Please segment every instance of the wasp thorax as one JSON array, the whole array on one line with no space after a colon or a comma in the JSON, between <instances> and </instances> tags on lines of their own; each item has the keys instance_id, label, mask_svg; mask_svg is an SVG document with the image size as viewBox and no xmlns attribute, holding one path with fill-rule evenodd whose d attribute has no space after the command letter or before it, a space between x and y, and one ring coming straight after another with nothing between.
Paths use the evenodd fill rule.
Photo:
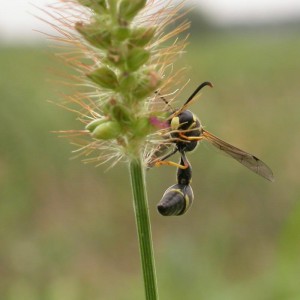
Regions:
<instances>
[{"instance_id":1,"label":"wasp thorax","mask_svg":"<svg viewBox=\"0 0 300 300\"><path fill-rule=\"evenodd\" d=\"M195 123L197 119L197 118L191 111L187 110L185 110L172 118L171 120L171 124L170 125L172 130L184 130L189 129L195 127Z\"/></svg>"},{"instance_id":2,"label":"wasp thorax","mask_svg":"<svg viewBox=\"0 0 300 300\"><path fill-rule=\"evenodd\" d=\"M170 127L171 131L170 136L175 139L181 139L176 143L179 149L179 150L190 151L194 150L198 143L197 138L201 135L202 131L201 124L199 120L195 114L188 110L184 110L176 116L173 117L170 121ZM186 142L183 141L186 140Z\"/></svg>"},{"instance_id":3,"label":"wasp thorax","mask_svg":"<svg viewBox=\"0 0 300 300\"><path fill-rule=\"evenodd\" d=\"M158 203L157 208L160 214L164 216L176 216L184 214L192 204L194 197L192 189L190 185L175 184L168 188L165 192L160 202Z\"/></svg>"}]
</instances>

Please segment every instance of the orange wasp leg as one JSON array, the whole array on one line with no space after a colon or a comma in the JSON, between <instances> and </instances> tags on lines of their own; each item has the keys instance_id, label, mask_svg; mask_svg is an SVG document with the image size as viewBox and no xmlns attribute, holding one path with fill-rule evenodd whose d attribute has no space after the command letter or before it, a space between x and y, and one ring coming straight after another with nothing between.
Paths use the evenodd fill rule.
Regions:
<instances>
[{"instance_id":1,"label":"orange wasp leg","mask_svg":"<svg viewBox=\"0 0 300 300\"><path fill-rule=\"evenodd\" d=\"M155 167L156 165L157 167L163 165L173 166L181 169L186 169L188 168L188 164L182 165L181 164L170 161L158 161L155 163Z\"/></svg>"},{"instance_id":2,"label":"orange wasp leg","mask_svg":"<svg viewBox=\"0 0 300 300\"><path fill-rule=\"evenodd\" d=\"M197 137L193 136L187 136L183 134L185 133L179 132L179 135L182 139L190 141L199 141L203 139L205 138L202 136Z\"/></svg>"}]
</instances>

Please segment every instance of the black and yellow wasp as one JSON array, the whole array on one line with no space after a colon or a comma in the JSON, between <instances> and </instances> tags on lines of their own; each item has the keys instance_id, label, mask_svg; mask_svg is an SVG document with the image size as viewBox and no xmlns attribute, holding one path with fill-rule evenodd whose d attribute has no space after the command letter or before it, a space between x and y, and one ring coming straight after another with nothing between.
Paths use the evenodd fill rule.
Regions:
<instances>
[{"instance_id":1,"label":"black and yellow wasp","mask_svg":"<svg viewBox=\"0 0 300 300\"><path fill-rule=\"evenodd\" d=\"M203 87L208 86L212 87L211 82L202 82L197 88L180 108L172 111L170 115L167 119L167 131L165 138L174 144L174 149L165 155L161 156L161 152L167 151L168 147L163 142L154 153L149 161L148 166L172 165L177 167L177 183L167 189L157 207L159 212L163 215L167 216L174 215L181 215L185 213L192 203L194 198L192 189L190 185L192 174L191 165L186 157L186 152L194 150L200 141L205 140L220 150L224 152L255 173L270 181L274 180L272 170L263 162L255 156L231 145L212 134L203 128L197 116L189 110L187 108L197 94ZM179 151L181 158L179 163L165 160ZM169 105L165 98L161 97L165 102Z\"/></svg>"}]
</instances>

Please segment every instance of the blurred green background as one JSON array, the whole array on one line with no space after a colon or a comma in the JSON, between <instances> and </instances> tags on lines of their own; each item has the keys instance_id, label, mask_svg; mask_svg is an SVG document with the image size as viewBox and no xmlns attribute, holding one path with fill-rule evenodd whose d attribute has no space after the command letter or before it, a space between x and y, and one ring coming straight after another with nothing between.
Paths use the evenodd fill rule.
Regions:
<instances>
[{"instance_id":1,"label":"blurred green background","mask_svg":"<svg viewBox=\"0 0 300 300\"><path fill-rule=\"evenodd\" d=\"M189 46L179 64L191 66L187 76L192 79L183 96L187 97L200 82L207 80L213 81L215 88L203 91L202 99L191 107L200 118L206 129L223 139L261 158L274 170L275 182L269 183L205 144L201 144L190 157L193 168L194 205L185 216L168 218L157 215L156 206L166 188L175 183L175 168L163 167L146 172L159 288L161 299L245 300L249 299L264 300L300 299L300 186L299 182L300 150L299 132L300 92L300 44L299 27L287 28L234 28L223 30L208 27L202 32L194 24ZM49 69L60 72L61 64L47 47L6 47L0 47L0 131L1 135L0 164L0 300L20 300L143 299L143 290L127 166L119 165L106 173L107 166L99 167L84 165L78 160L69 160L73 147L49 131L80 128L73 115L47 102L59 98L58 93L66 92Z\"/></svg>"}]
</instances>

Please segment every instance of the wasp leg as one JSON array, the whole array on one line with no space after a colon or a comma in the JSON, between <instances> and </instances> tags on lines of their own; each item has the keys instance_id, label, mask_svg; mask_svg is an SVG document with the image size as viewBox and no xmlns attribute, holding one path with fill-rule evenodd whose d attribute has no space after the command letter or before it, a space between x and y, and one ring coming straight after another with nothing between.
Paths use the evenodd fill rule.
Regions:
<instances>
[{"instance_id":1,"label":"wasp leg","mask_svg":"<svg viewBox=\"0 0 300 300\"><path fill-rule=\"evenodd\" d=\"M155 163L155 167L156 165L157 167L163 165L174 166L180 169L187 169L189 166L189 164L185 156L185 153L180 151L182 159L184 164L176 163L172 161L165 161L165 159L169 157L178 151L178 149L175 149L172 153L168 154L168 155Z\"/></svg>"},{"instance_id":2,"label":"wasp leg","mask_svg":"<svg viewBox=\"0 0 300 300\"><path fill-rule=\"evenodd\" d=\"M190 141L199 141L203 139L205 138L202 136L197 137L195 136L186 136L184 133L180 132L179 131L179 136L183 139Z\"/></svg>"},{"instance_id":3,"label":"wasp leg","mask_svg":"<svg viewBox=\"0 0 300 300\"><path fill-rule=\"evenodd\" d=\"M178 150L176 147L174 150L161 158L158 158L155 162L154 160L154 164L156 161L163 161L175 154Z\"/></svg>"},{"instance_id":4,"label":"wasp leg","mask_svg":"<svg viewBox=\"0 0 300 300\"><path fill-rule=\"evenodd\" d=\"M163 165L174 165L169 163L173 163L169 161L165 161L165 160L173 155L177 152L178 152L178 150L176 147L172 152L168 154L161 158L159 158L153 161L154 166L158 166L156 167Z\"/></svg>"},{"instance_id":5,"label":"wasp leg","mask_svg":"<svg viewBox=\"0 0 300 300\"><path fill-rule=\"evenodd\" d=\"M187 169L188 167L188 165L182 165L178 163L176 163L172 161L158 161L155 163L155 167L156 165L157 167L163 165L173 166L181 169Z\"/></svg>"}]
</instances>

